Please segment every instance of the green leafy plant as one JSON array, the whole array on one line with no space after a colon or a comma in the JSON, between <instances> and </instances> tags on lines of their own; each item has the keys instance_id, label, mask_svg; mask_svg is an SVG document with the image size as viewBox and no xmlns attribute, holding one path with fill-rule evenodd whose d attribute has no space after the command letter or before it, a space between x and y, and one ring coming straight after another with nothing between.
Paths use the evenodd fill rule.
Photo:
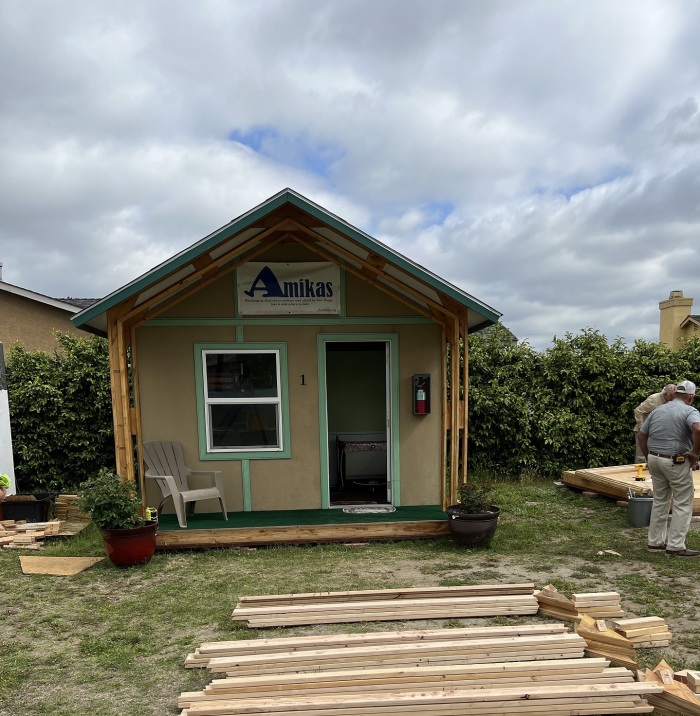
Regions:
<instances>
[{"instance_id":1,"label":"green leafy plant","mask_svg":"<svg viewBox=\"0 0 700 716\"><path fill-rule=\"evenodd\" d=\"M114 466L114 444L107 340L99 337L83 338L57 333L57 350L52 354L37 350L28 351L19 345L11 347L6 368L16 482L27 492L42 490L73 493L81 482L104 466Z\"/></svg>"},{"instance_id":2,"label":"green leafy plant","mask_svg":"<svg viewBox=\"0 0 700 716\"><path fill-rule=\"evenodd\" d=\"M10 480L8 475L6 474L1 474L0 477L0 488L4 488L6 489L10 487Z\"/></svg>"},{"instance_id":3,"label":"green leafy plant","mask_svg":"<svg viewBox=\"0 0 700 716\"><path fill-rule=\"evenodd\" d=\"M457 512L468 514L480 514L490 511L492 504L493 487L488 483L476 482L467 482L459 485L458 490L458 501L455 506Z\"/></svg>"},{"instance_id":4,"label":"green leafy plant","mask_svg":"<svg viewBox=\"0 0 700 716\"><path fill-rule=\"evenodd\" d=\"M129 529L144 525L146 520L142 513L142 504L136 493L132 483L121 478L113 472L104 468L93 477L81 484L78 494L78 504L81 510L90 514L92 520L100 529Z\"/></svg>"}]
</instances>

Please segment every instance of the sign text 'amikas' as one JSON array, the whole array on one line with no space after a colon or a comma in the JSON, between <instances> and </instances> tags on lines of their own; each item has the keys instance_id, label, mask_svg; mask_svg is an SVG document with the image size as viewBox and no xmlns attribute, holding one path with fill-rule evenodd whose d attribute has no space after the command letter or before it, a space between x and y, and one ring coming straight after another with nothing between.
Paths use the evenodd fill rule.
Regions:
<instances>
[{"instance_id":1,"label":"sign text 'amikas'","mask_svg":"<svg viewBox=\"0 0 700 716\"><path fill-rule=\"evenodd\" d=\"M243 265L237 271L237 295L238 311L240 315L322 314L340 315L340 270L337 265L325 262L279 263L251 262Z\"/></svg>"}]
</instances>

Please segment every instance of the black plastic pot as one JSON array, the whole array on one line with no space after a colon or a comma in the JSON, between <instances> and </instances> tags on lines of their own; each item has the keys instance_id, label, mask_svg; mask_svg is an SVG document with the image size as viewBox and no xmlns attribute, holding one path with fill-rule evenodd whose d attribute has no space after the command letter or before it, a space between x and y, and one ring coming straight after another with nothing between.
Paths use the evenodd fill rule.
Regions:
<instances>
[{"instance_id":1,"label":"black plastic pot","mask_svg":"<svg viewBox=\"0 0 700 716\"><path fill-rule=\"evenodd\" d=\"M488 547L493 539L497 527L500 508L492 505L488 512L475 514L460 512L457 506L451 506L446 509L448 516L449 529L456 543L466 547Z\"/></svg>"}]
</instances>

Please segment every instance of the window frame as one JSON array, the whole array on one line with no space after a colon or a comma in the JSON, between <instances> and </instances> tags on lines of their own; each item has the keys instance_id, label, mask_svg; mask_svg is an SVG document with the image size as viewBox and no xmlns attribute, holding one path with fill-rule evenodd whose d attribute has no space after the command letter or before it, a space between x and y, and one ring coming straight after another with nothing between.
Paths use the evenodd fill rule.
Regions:
<instances>
[{"instance_id":1,"label":"window frame","mask_svg":"<svg viewBox=\"0 0 700 716\"><path fill-rule=\"evenodd\" d=\"M201 460L282 459L291 457L288 388L287 353L286 343L195 343L195 380L197 407L199 452ZM206 355L221 354L276 354L276 363L278 394L276 398L264 397L252 399L228 398L209 398L207 388ZM210 406L217 404L273 404L278 406L278 435L279 447L260 447L222 448L213 446L211 440Z\"/></svg>"}]
</instances>

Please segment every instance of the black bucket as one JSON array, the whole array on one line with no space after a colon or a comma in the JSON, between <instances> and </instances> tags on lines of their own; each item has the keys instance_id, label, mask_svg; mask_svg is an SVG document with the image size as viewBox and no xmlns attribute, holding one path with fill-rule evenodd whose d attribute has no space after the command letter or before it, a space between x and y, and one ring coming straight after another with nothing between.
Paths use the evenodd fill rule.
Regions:
<instances>
[{"instance_id":1,"label":"black bucket","mask_svg":"<svg viewBox=\"0 0 700 716\"><path fill-rule=\"evenodd\" d=\"M649 527L653 501L653 497L641 496L633 496L628 498L628 516L629 524L633 527Z\"/></svg>"}]
</instances>

